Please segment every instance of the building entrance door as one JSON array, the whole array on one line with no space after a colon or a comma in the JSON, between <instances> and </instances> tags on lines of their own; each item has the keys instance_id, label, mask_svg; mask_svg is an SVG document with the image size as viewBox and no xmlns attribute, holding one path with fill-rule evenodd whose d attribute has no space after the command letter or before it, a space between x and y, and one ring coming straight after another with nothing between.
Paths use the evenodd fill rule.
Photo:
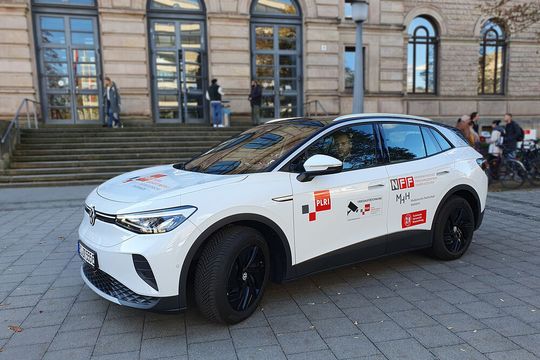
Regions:
<instances>
[{"instance_id":1,"label":"building entrance door","mask_svg":"<svg viewBox=\"0 0 540 360\"><path fill-rule=\"evenodd\" d=\"M260 83L263 89L263 97L261 107L261 118L268 119L298 116L301 112L302 100L301 92L302 78L300 26L287 24L269 24L257 23L252 25L252 37L253 41L252 48L252 78Z\"/></svg>"},{"instance_id":2,"label":"building entrance door","mask_svg":"<svg viewBox=\"0 0 540 360\"><path fill-rule=\"evenodd\" d=\"M74 16L37 14L36 19L37 39L41 89L45 122L66 124L83 123L100 123L101 93L99 50L96 18L87 16Z\"/></svg>"},{"instance_id":3,"label":"building entrance door","mask_svg":"<svg viewBox=\"0 0 540 360\"><path fill-rule=\"evenodd\" d=\"M168 20L151 20L151 57L154 112L157 122L165 123L169 122L180 123L205 123L205 95L207 79L204 58L203 23L198 21Z\"/></svg>"}]
</instances>

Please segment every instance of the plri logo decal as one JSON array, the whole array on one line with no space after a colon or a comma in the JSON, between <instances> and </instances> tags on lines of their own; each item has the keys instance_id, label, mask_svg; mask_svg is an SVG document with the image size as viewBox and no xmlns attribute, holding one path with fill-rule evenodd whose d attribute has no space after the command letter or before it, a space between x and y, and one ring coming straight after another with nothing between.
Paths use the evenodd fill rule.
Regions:
<instances>
[{"instance_id":1,"label":"plri logo decal","mask_svg":"<svg viewBox=\"0 0 540 360\"><path fill-rule=\"evenodd\" d=\"M310 222L316 220L316 216L317 212L319 212L331 210L331 198L329 190L325 190L319 191L314 192L315 211L310 211L310 205L302 205L302 214L308 214L308 218Z\"/></svg>"},{"instance_id":2,"label":"plri logo decal","mask_svg":"<svg viewBox=\"0 0 540 360\"><path fill-rule=\"evenodd\" d=\"M398 178L390 180L391 184L391 187L392 191L405 189L412 188L416 185L415 184L414 177L410 176L408 177Z\"/></svg>"}]
</instances>

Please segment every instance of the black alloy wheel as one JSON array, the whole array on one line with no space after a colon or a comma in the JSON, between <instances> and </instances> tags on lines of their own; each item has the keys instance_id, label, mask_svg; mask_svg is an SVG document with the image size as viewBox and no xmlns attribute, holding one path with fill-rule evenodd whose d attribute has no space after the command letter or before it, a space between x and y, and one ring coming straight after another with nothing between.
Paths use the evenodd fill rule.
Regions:
<instances>
[{"instance_id":1,"label":"black alloy wheel","mask_svg":"<svg viewBox=\"0 0 540 360\"><path fill-rule=\"evenodd\" d=\"M475 226L475 220L473 211L468 201L459 196L453 196L442 205L434 220L433 233L433 243L430 252L434 257L443 260L454 260L460 258L467 250L472 241L473 234Z\"/></svg>"},{"instance_id":2,"label":"black alloy wheel","mask_svg":"<svg viewBox=\"0 0 540 360\"><path fill-rule=\"evenodd\" d=\"M459 254L466 244L468 238L472 236L473 226L473 219L470 219L463 208L454 208L448 217L444 228L443 237L445 246L448 251L454 254Z\"/></svg>"},{"instance_id":3,"label":"black alloy wheel","mask_svg":"<svg viewBox=\"0 0 540 360\"><path fill-rule=\"evenodd\" d=\"M270 251L263 235L255 229L243 226L229 226L218 231L211 237L205 246L196 265L194 283L195 300L199 309L204 316L211 320L228 324L233 324L243 321L255 311L261 300L270 276Z\"/></svg>"},{"instance_id":4,"label":"black alloy wheel","mask_svg":"<svg viewBox=\"0 0 540 360\"><path fill-rule=\"evenodd\" d=\"M227 290L227 296L230 306L237 311L244 311L251 306L261 293L265 278L265 262L262 250L256 244L243 250L236 259L230 271L229 276Z\"/></svg>"}]
</instances>

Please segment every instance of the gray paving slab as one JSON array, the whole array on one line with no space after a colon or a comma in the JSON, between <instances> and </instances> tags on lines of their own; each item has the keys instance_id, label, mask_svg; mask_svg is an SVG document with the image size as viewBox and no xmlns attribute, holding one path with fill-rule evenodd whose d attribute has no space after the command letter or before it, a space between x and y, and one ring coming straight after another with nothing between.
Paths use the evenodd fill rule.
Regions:
<instances>
[{"instance_id":1,"label":"gray paving slab","mask_svg":"<svg viewBox=\"0 0 540 360\"><path fill-rule=\"evenodd\" d=\"M103 300L84 285L78 273L80 261L74 252L81 213L79 205L91 188L68 188L48 191L21 189L0 194L0 332L0 359L224 359L431 359L540 359L540 244L537 237L539 223L537 218L503 213L504 207L512 205L516 213L527 214L538 210L540 191L498 193L489 198L483 225L477 233L468 253L456 262L441 262L413 252L325 272L286 284L271 284L260 308L248 321L230 327L210 323L194 309L178 314L158 314L122 307ZM23 331L16 333L8 326L19 326ZM520 198L520 204L511 204L512 200Z\"/></svg>"}]
</instances>

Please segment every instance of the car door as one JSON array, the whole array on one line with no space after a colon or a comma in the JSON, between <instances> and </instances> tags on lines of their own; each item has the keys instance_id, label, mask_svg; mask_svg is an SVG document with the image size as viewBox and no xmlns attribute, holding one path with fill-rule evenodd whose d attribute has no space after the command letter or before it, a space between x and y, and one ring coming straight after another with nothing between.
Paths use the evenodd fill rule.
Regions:
<instances>
[{"instance_id":1,"label":"car door","mask_svg":"<svg viewBox=\"0 0 540 360\"><path fill-rule=\"evenodd\" d=\"M300 182L297 178L298 173L291 173L290 177L292 186L295 232L296 264L325 255L323 267L353 262L361 259L354 250L362 249L362 256L369 257L378 256L384 253L387 229L385 220L388 209L388 178L382 159L376 127L371 123L360 123L355 125L343 127L320 138L290 164L303 172L302 163L312 155L319 154L332 156L342 161L344 166L341 173L318 176L307 182ZM333 259L332 254L338 256Z\"/></svg>"},{"instance_id":2,"label":"car door","mask_svg":"<svg viewBox=\"0 0 540 360\"><path fill-rule=\"evenodd\" d=\"M387 252L391 253L407 249L429 245L431 241L430 231L436 210L441 198L445 194L441 194L451 180L453 169L453 159L443 151L433 135L430 129L422 125L411 123L389 123L380 124L381 131L389 162L386 167L389 178L389 187L387 188L389 199L388 226L389 239Z\"/></svg>"}]
</instances>

